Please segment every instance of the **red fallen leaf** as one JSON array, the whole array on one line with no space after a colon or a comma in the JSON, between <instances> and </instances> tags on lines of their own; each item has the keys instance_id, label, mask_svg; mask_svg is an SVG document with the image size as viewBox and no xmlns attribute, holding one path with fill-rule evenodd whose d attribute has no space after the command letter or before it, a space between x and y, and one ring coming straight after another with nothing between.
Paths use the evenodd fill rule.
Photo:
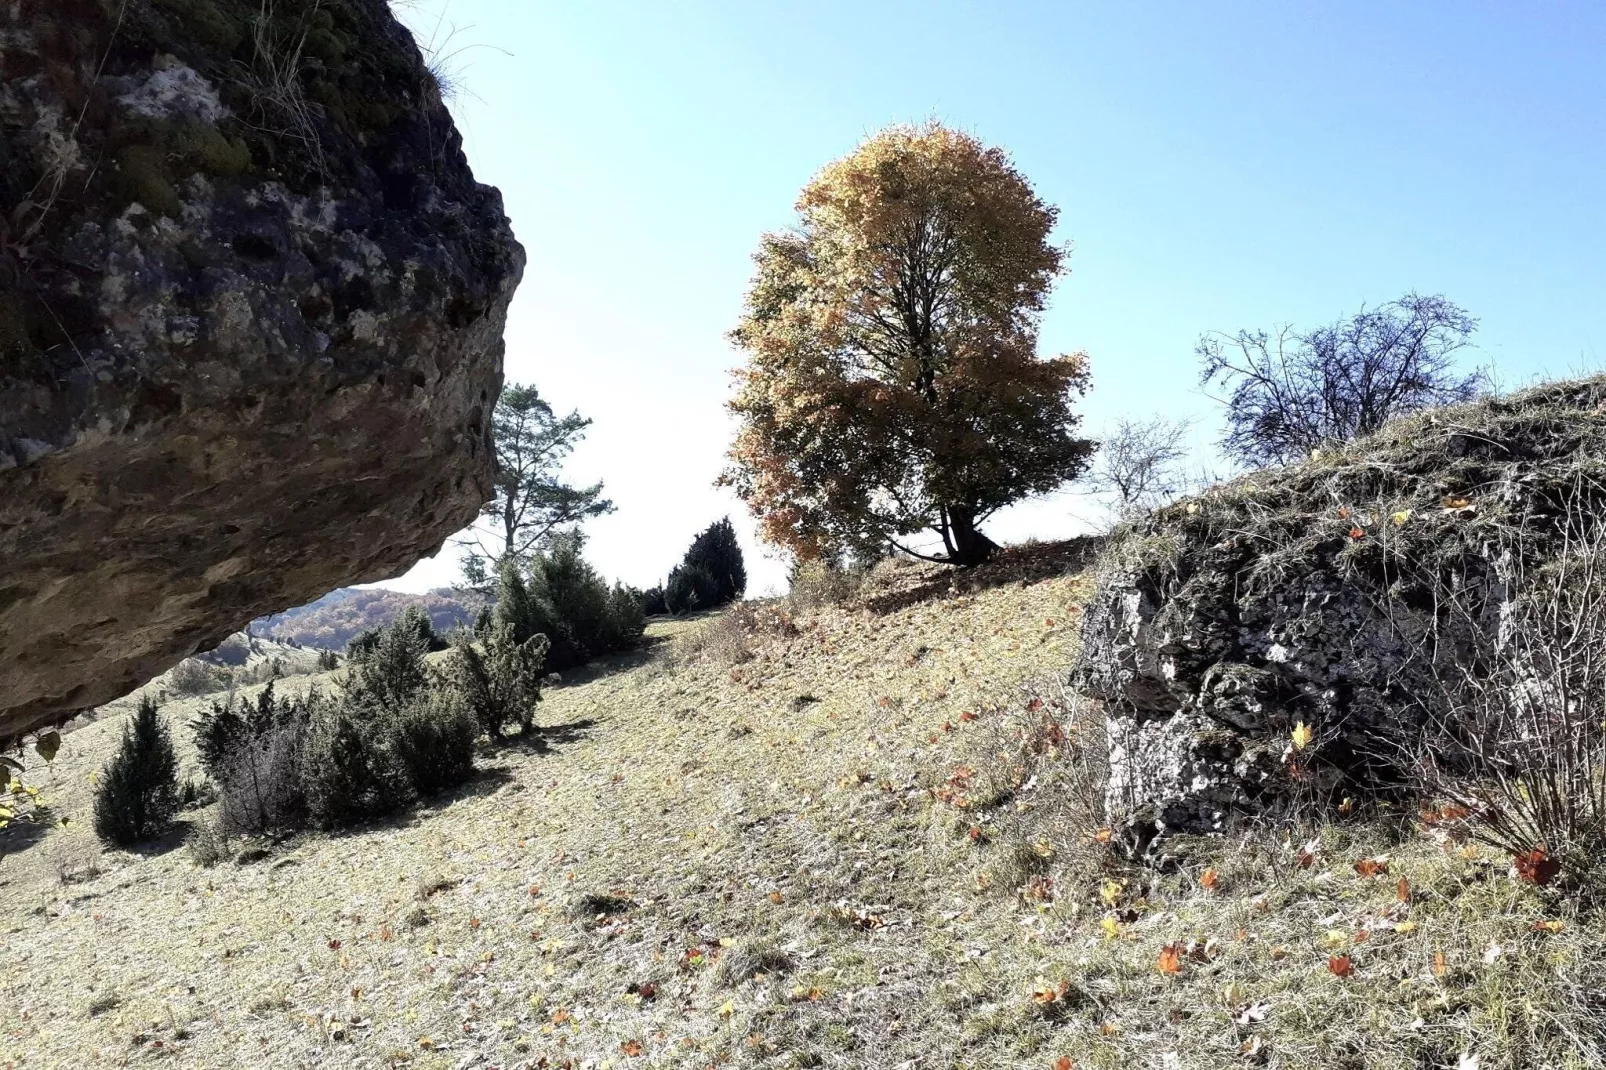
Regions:
<instances>
[{"instance_id":1,"label":"red fallen leaf","mask_svg":"<svg viewBox=\"0 0 1606 1070\"><path fill-rule=\"evenodd\" d=\"M1397 898L1401 903L1411 903L1411 890L1408 878L1402 877L1398 881L1396 889Z\"/></svg>"},{"instance_id":2,"label":"red fallen leaf","mask_svg":"<svg viewBox=\"0 0 1606 1070\"><path fill-rule=\"evenodd\" d=\"M1073 1064L1069 1057L1061 1056L1053 1062L1052 1070L1073 1070Z\"/></svg>"},{"instance_id":3,"label":"red fallen leaf","mask_svg":"<svg viewBox=\"0 0 1606 1070\"><path fill-rule=\"evenodd\" d=\"M981 842L984 836L983 830L978 826L972 826L969 830L968 834L969 838L972 842Z\"/></svg>"},{"instance_id":4,"label":"red fallen leaf","mask_svg":"<svg viewBox=\"0 0 1606 1070\"><path fill-rule=\"evenodd\" d=\"M1032 698L1027 704L1025 709L1029 712L1035 712L1043 707L1043 701L1039 698Z\"/></svg>"},{"instance_id":5,"label":"red fallen leaf","mask_svg":"<svg viewBox=\"0 0 1606 1070\"><path fill-rule=\"evenodd\" d=\"M1328 971L1339 978L1350 977L1353 973L1353 963L1348 955L1334 955L1329 957L1328 964Z\"/></svg>"},{"instance_id":6,"label":"red fallen leaf","mask_svg":"<svg viewBox=\"0 0 1606 1070\"><path fill-rule=\"evenodd\" d=\"M1514 856L1514 865L1520 880L1542 886L1548 884L1558 876L1561 868L1559 862L1549 857L1543 848L1536 848L1531 851Z\"/></svg>"},{"instance_id":7,"label":"red fallen leaf","mask_svg":"<svg viewBox=\"0 0 1606 1070\"><path fill-rule=\"evenodd\" d=\"M964 711L959 714L959 720L965 723L972 722L978 719L978 715L976 713L969 711Z\"/></svg>"},{"instance_id":8,"label":"red fallen leaf","mask_svg":"<svg viewBox=\"0 0 1606 1070\"><path fill-rule=\"evenodd\" d=\"M1156 964L1156 969L1163 973L1175 974L1181 972L1184 947L1173 942L1162 948Z\"/></svg>"},{"instance_id":9,"label":"red fallen leaf","mask_svg":"<svg viewBox=\"0 0 1606 1070\"><path fill-rule=\"evenodd\" d=\"M1354 935L1354 941L1356 944L1366 942L1370 937L1370 931L1366 929L1361 929Z\"/></svg>"},{"instance_id":10,"label":"red fallen leaf","mask_svg":"<svg viewBox=\"0 0 1606 1070\"><path fill-rule=\"evenodd\" d=\"M1354 871L1363 878L1370 878L1389 872L1389 864L1386 860L1378 859L1361 859L1354 863Z\"/></svg>"},{"instance_id":11,"label":"red fallen leaf","mask_svg":"<svg viewBox=\"0 0 1606 1070\"><path fill-rule=\"evenodd\" d=\"M1207 868L1200 878L1200 885L1207 890L1212 890L1216 888L1219 883L1219 878L1215 868Z\"/></svg>"},{"instance_id":12,"label":"red fallen leaf","mask_svg":"<svg viewBox=\"0 0 1606 1070\"><path fill-rule=\"evenodd\" d=\"M1352 527L1349 532L1349 539L1357 541L1364 538L1366 534L1365 530L1359 527Z\"/></svg>"},{"instance_id":13,"label":"red fallen leaf","mask_svg":"<svg viewBox=\"0 0 1606 1070\"><path fill-rule=\"evenodd\" d=\"M620 1049L623 1054L629 1057L640 1057L644 1052L644 1048L640 1041L634 1040L628 1040L620 1044Z\"/></svg>"},{"instance_id":14,"label":"red fallen leaf","mask_svg":"<svg viewBox=\"0 0 1606 1070\"><path fill-rule=\"evenodd\" d=\"M338 950L343 945L340 939L332 939L328 941L329 950Z\"/></svg>"},{"instance_id":15,"label":"red fallen leaf","mask_svg":"<svg viewBox=\"0 0 1606 1070\"><path fill-rule=\"evenodd\" d=\"M1309 868L1313 865L1315 858L1314 854L1307 849L1301 849L1297 857L1297 863L1300 868L1305 869Z\"/></svg>"},{"instance_id":16,"label":"red fallen leaf","mask_svg":"<svg viewBox=\"0 0 1606 1070\"><path fill-rule=\"evenodd\" d=\"M1340 507L1337 512L1338 519L1349 519L1352 514L1350 509L1347 507Z\"/></svg>"}]
</instances>

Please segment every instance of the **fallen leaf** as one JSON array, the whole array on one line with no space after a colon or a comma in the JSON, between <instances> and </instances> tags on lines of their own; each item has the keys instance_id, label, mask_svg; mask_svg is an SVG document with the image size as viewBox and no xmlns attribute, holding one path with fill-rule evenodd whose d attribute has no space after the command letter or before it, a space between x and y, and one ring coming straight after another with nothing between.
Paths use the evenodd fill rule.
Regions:
<instances>
[{"instance_id":1,"label":"fallen leaf","mask_svg":"<svg viewBox=\"0 0 1606 1070\"><path fill-rule=\"evenodd\" d=\"M640 1057L644 1052L644 1048L640 1041L631 1039L621 1043L620 1049L623 1054L630 1057Z\"/></svg>"},{"instance_id":2,"label":"fallen leaf","mask_svg":"<svg viewBox=\"0 0 1606 1070\"><path fill-rule=\"evenodd\" d=\"M1217 872L1214 868L1207 868L1201 876L1200 881L1201 886L1207 890L1212 890L1216 888L1219 882L1219 878Z\"/></svg>"},{"instance_id":3,"label":"fallen leaf","mask_svg":"<svg viewBox=\"0 0 1606 1070\"><path fill-rule=\"evenodd\" d=\"M1069 1057L1061 1056L1052 1065L1054 1070L1073 1070L1073 1064Z\"/></svg>"},{"instance_id":4,"label":"fallen leaf","mask_svg":"<svg viewBox=\"0 0 1606 1070\"><path fill-rule=\"evenodd\" d=\"M1354 863L1354 871L1360 876L1367 879L1389 872L1389 864L1386 859L1376 858L1362 859Z\"/></svg>"},{"instance_id":5,"label":"fallen leaf","mask_svg":"<svg viewBox=\"0 0 1606 1070\"><path fill-rule=\"evenodd\" d=\"M1447 963L1445 954L1441 949L1434 953L1432 965L1432 972L1435 977L1443 977L1447 971Z\"/></svg>"},{"instance_id":6,"label":"fallen leaf","mask_svg":"<svg viewBox=\"0 0 1606 1070\"><path fill-rule=\"evenodd\" d=\"M1156 969L1163 973L1176 974L1181 972L1183 947L1179 944L1173 943L1163 947L1156 963Z\"/></svg>"},{"instance_id":7,"label":"fallen leaf","mask_svg":"<svg viewBox=\"0 0 1606 1070\"><path fill-rule=\"evenodd\" d=\"M1313 740L1314 734L1311 728L1304 722L1300 721L1296 725L1291 734L1291 740L1296 750L1304 750Z\"/></svg>"},{"instance_id":8,"label":"fallen leaf","mask_svg":"<svg viewBox=\"0 0 1606 1070\"><path fill-rule=\"evenodd\" d=\"M1534 931L1538 931L1547 932L1553 934L1561 932L1564 927L1564 923L1559 920L1543 920L1541 921L1536 921L1533 926Z\"/></svg>"},{"instance_id":9,"label":"fallen leaf","mask_svg":"<svg viewBox=\"0 0 1606 1070\"><path fill-rule=\"evenodd\" d=\"M1526 882L1542 886L1551 883L1560 872L1560 863L1549 857L1543 848L1536 848L1531 851L1514 856L1514 867L1519 878Z\"/></svg>"},{"instance_id":10,"label":"fallen leaf","mask_svg":"<svg viewBox=\"0 0 1606 1070\"><path fill-rule=\"evenodd\" d=\"M1411 890L1409 882L1406 877L1401 877L1397 883L1396 890L1396 894L1398 901L1409 904L1411 901Z\"/></svg>"},{"instance_id":11,"label":"fallen leaf","mask_svg":"<svg viewBox=\"0 0 1606 1070\"><path fill-rule=\"evenodd\" d=\"M1353 975L1353 966L1351 958L1347 955L1334 955L1329 957L1328 968L1329 972L1338 977L1345 978Z\"/></svg>"}]
</instances>

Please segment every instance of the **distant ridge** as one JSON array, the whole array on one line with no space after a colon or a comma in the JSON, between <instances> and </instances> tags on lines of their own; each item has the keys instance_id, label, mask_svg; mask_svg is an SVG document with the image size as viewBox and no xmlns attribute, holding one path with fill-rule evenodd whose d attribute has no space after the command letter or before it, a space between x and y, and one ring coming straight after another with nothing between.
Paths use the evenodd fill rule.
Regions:
<instances>
[{"instance_id":1,"label":"distant ridge","mask_svg":"<svg viewBox=\"0 0 1606 1070\"><path fill-rule=\"evenodd\" d=\"M436 632L445 635L458 626L471 626L485 601L481 595L446 588L415 594L382 589L342 588L326 594L312 603L253 621L251 627L252 634L283 640L292 640L305 646L342 651L356 633L373 626L388 624L409 606L420 605L428 612Z\"/></svg>"}]
</instances>

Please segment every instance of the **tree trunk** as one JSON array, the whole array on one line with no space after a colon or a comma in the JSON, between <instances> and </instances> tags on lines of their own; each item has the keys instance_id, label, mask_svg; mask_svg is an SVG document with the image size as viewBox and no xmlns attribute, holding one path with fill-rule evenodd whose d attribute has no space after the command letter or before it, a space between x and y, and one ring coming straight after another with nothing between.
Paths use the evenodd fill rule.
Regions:
<instances>
[{"instance_id":1,"label":"tree trunk","mask_svg":"<svg viewBox=\"0 0 1606 1070\"><path fill-rule=\"evenodd\" d=\"M973 510L959 506L948 506L945 511L950 523L953 549L948 559L958 567L967 568L985 563L999 547L994 542L976 528Z\"/></svg>"}]
</instances>

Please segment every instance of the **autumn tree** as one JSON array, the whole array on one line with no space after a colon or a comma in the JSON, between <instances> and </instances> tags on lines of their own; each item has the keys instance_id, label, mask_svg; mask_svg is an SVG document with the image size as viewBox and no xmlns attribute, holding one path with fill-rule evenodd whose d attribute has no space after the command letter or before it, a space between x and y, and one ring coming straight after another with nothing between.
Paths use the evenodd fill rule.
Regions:
<instances>
[{"instance_id":1,"label":"autumn tree","mask_svg":"<svg viewBox=\"0 0 1606 1070\"><path fill-rule=\"evenodd\" d=\"M1410 293L1395 301L1359 312L1351 318L1306 331L1284 326L1272 332L1241 330L1235 335L1207 334L1197 343L1202 385L1223 388L1229 428L1221 444L1229 456L1251 465L1285 463L1306 457L1315 449L1375 431L1393 416L1431 406L1471 400L1485 390L1489 382L1483 370L1458 371L1454 354L1469 345L1478 320L1442 296Z\"/></svg>"},{"instance_id":2,"label":"autumn tree","mask_svg":"<svg viewBox=\"0 0 1606 1070\"><path fill-rule=\"evenodd\" d=\"M1085 469L1093 444L1078 437L1071 402L1088 385L1085 358L1078 353L1041 360L1036 353L1040 315L1067 253L1049 239L1058 212L1037 196L1004 152L961 132L935 124L888 128L818 174L801 192L794 228L762 237L742 318L730 337L747 357L731 407L742 422L723 478L759 517L763 537L807 559L849 551L875 556L921 530L940 536L945 562L968 567L986 559L995 547L978 525L1003 506L1059 487Z\"/></svg>"},{"instance_id":3,"label":"autumn tree","mask_svg":"<svg viewBox=\"0 0 1606 1070\"><path fill-rule=\"evenodd\" d=\"M479 521L466 538L465 577L471 587L484 590L495 584L496 563L506 559L526 562L544 538L560 529L614 510L613 504L603 497L601 482L585 487L572 486L561 479L561 465L582 438L592 421L575 412L559 418L533 385L506 386L493 412L493 436L496 450L494 496L483 508Z\"/></svg>"}]
</instances>

